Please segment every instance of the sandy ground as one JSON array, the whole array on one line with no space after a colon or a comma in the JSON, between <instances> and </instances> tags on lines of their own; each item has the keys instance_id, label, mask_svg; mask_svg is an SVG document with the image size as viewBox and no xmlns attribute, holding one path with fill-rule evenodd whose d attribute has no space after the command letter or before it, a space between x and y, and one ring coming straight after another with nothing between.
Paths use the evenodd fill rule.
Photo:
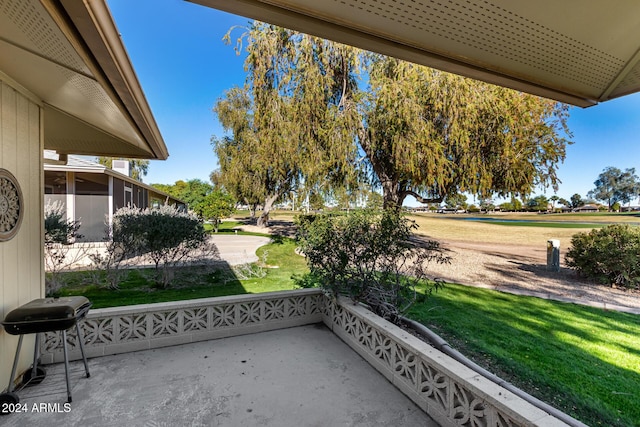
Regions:
<instances>
[{"instance_id":1,"label":"sandy ground","mask_svg":"<svg viewBox=\"0 0 640 427\"><path fill-rule=\"evenodd\" d=\"M440 241L441 245L452 259L450 265L432 264L429 269L435 277L451 282L494 288L498 290L533 292L557 299L570 298L585 302L589 301L640 309L640 291L614 288L594 284L580 279L573 270L568 269L564 264L564 257L561 251L561 272L548 271L546 267L546 247L507 244L481 243L450 240Z\"/></svg>"}]
</instances>

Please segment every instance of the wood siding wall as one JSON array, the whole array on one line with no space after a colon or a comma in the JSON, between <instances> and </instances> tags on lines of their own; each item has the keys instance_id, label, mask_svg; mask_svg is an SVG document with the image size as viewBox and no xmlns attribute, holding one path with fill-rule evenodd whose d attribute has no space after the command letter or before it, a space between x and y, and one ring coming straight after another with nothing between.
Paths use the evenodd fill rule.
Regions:
<instances>
[{"instance_id":1,"label":"wood siding wall","mask_svg":"<svg viewBox=\"0 0 640 427\"><path fill-rule=\"evenodd\" d=\"M41 108L30 96L15 89L3 80L0 73L0 168L6 169L15 176L23 194L24 213L21 225L17 233L10 241L0 242L0 320L4 318L11 310L34 299L42 297L44 293L43 240L43 173L42 158L43 146ZM0 326L0 392L7 387L12 364L17 344L17 337L8 334ZM24 341L19 371L23 371L30 365L33 354L33 335Z\"/></svg>"}]
</instances>

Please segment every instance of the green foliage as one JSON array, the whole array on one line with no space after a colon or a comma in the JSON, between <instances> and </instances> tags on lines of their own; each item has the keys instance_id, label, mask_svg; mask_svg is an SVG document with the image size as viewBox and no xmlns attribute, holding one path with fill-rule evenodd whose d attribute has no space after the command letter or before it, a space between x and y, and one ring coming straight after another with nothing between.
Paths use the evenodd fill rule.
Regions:
<instances>
[{"instance_id":1,"label":"green foliage","mask_svg":"<svg viewBox=\"0 0 640 427\"><path fill-rule=\"evenodd\" d=\"M111 289L101 285L105 280L102 272L81 271L65 272L61 273L64 286L55 296L83 295L90 299L94 308L101 308L184 300L231 295L268 292L295 289L295 284L291 277L294 274L302 274L307 270L304 258L294 252L296 245L291 238L276 239L271 243L258 249L257 254L261 259L266 258L268 266L276 266L280 268L264 268L265 277L252 277L245 280L229 280L229 271L220 268L196 269L196 280L181 281L180 285L167 289L160 289L152 278L153 272L147 269L124 269L117 288ZM179 267L178 274L182 280L185 274L194 272L194 266Z\"/></svg>"},{"instance_id":2,"label":"green foliage","mask_svg":"<svg viewBox=\"0 0 640 427\"><path fill-rule=\"evenodd\" d=\"M548 211L549 199L543 195L534 197L527 202L527 206L528 210L538 212L544 212Z\"/></svg>"},{"instance_id":3,"label":"green foliage","mask_svg":"<svg viewBox=\"0 0 640 427\"><path fill-rule=\"evenodd\" d=\"M235 200L232 196L221 190L214 190L214 191L205 196L201 202L194 206L194 211L205 220L210 220L213 224L215 232L218 232L218 228L220 223L223 218L227 218L235 212Z\"/></svg>"},{"instance_id":4,"label":"green foliage","mask_svg":"<svg viewBox=\"0 0 640 427\"><path fill-rule=\"evenodd\" d=\"M410 307L417 297L415 286L426 278L428 262L449 262L449 258L441 254L438 242L426 241L419 245L411 241L412 232L417 226L396 210L375 211L359 210L346 215L333 215L299 216L297 220L300 249L305 254L312 278L299 281L301 286L309 286L309 282L319 282L321 287L334 296L345 295L357 302L364 302L376 314L393 321Z\"/></svg>"},{"instance_id":5,"label":"green foliage","mask_svg":"<svg viewBox=\"0 0 640 427\"><path fill-rule=\"evenodd\" d=\"M150 184L154 187L184 202L192 209L203 202L204 198L214 190L214 187L210 184L199 179L193 179L187 181L179 180L172 184Z\"/></svg>"},{"instance_id":6,"label":"green foliage","mask_svg":"<svg viewBox=\"0 0 640 427\"><path fill-rule=\"evenodd\" d=\"M447 208L459 210L457 209L465 209L468 207L467 200L467 196L463 194L459 193L453 193L446 196L445 203Z\"/></svg>"},{"instance_id":7,"label":"green foliage","mask_svg":"<svg viewBox=\"0 0 640 427\"><path fill-rule=\"evenodd\" d=\"M562 136L569 135L567 124L567 107L554 102L376 54L369 54L366 61L369 86L363 96L363 128L359 135L359 142L385 195L385 205L401 205L406 196L413 195L421 203L440 202L449 194L467 192L484 197L493 195L526 194L537 184L557 186L557 166L565 158L565 147L569 142Z\"/></svg>"},{"instance_id":8,"label":"green foliage","mask_svg":"<svg viewBox=\"0 0 640 427\"><path fill-rule=\"evenodd\" d=\"M585 202L580 194L576 193L572 195L570 199L570 203L569 207L573 209L580 207L585 205Z\"/></svg>"},{"instance_id":9,"label":"green foliage","mask_svg":"<svg viewBox=\"0 0 640 427\"><path fill-rule=\"evenodd\" d=\"M239 199L262 198L266 208L270 199L276 200L302 182L309 188L343 185L350 187L367 178L382 189L385 207L400 206L409 194L422 203L441 203L447 195L464 192L485 196L529 193L536 184L557 187L557 165L565 159L568 107L548 100L446 73L411 63L371 53L266 24L254 24L242 37L247 39L247 85L230 89L214 108L229 137L214 139L214 148L220 161L221 177L225 187ZM358 160L359 153L364 153L364 159Z\"/></svg>"},{"instance_id":10,"label":"green foliage","mask_svg":"<svg viewBox=\"0 0 640 427\"><path fill-rule=\"evenodd\" d=\"M216 103L214 110L225 130L231 133L229 137L211 139L220 164L219 180L238 200L246 200L247 204L262 203L263 209L257 225L268 225L269 213L275 202L303 182L306 188L319 190L333 182L345 183L353 174L356 151L352 143L355 111L345 103L344 91L353 87L352 75L349 71L354 59L353 49L318 38L262 23L256 23L242 36L247 38L247 81L245 86L232 88Z\"/></svg>"},{"instance_id":11,"label":"green foliage","mask_svg":"<svg viewBox=\"0 0 640 427\"><path fill-rule=\"evenodd\" d=\"M595 229L588 233L579 233L573 236L570 248L566 255L566 262L569 267L573 268L582 276L606 285L614 285L629 288L638 288L640 284L640 229L626 225L616 224L599 229Z\"/></svg>"},{"instance_id":12,"label":"green foliage","mask_svg":"<svg viewBox=\"0 0 640 427\"><path fill-rule=\"evenodd\" d=\"M182 212L171 206L163 206L159 209L149 209L121 208L113 215L112 239L116 246L125 253L127 257L136 256L144 257L152 262L156 271L156 281L163 287L168 287L173 279L174 268L188 262L202 262L207 259L213 259L217 257L217 249L213 243L207 241L206 235L201 221L195 216Z\"/></svg>"},{"instance_id":13,"label":"green foliage","mask_svg":"<svg viewBox=\"0 0 640 427\"><path fill-rule=\"evenodd\" d=\"M374 209L372 210L381 209L383 206L383 198L381 194L375 191L371 191L367 192L366 204L366 208L369 209Z\"/></svg>"},{"instance_id":14,"label":"green foliage","mask_svg":"<svg viewBox=\"0 0 640 427\"><path fill-rule=\"evenodd\" d=\"M635 173L635 168L630 168L623 171L617 168L609 166L605 168L594 183L595 187L588 195L598 200L606 202L609 210L612 210L612 206L617 202L627 203L640 192L640 181L638 177Z\"/></svg>"},{"instance_id":15,"label":"green foliage","mask_svg":"<svg viewBox=\"0 0 640 427\"><path fill-rule=\"evenodd\" d=\"M59 244L68 245L74 243L76 239L83 237L78 232L82 222L75 220L68 220L66 216L66 211L60 202L46 203L44 210L44 237L45 245L50 244Z\"/></svg>"}]
</instances>

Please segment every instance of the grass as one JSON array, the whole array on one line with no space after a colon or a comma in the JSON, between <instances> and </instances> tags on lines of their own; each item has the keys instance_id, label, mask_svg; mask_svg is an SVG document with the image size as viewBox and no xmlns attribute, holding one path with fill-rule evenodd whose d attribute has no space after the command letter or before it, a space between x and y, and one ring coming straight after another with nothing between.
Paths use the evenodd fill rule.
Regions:
<instances>
[{"instance_id":1,"label":"grass","mask_svg":"<svg viewBox=\"0 0 640 427\"><path fill-rule=\"evenodd\" d=\"M236 229L245 224L239 221L232 220L230 221L224 221L220 223L218 228L218 232L216 233L212 224L206 223L204 225L204 230L214 235L219 234L235 234L240 235L261 236L265 236L270 237L270 235L262 233L252 232L248 232Z\"/></svg>"},{"instance_id":2,"label":"grass","mask_svg":"<svg viewBox=\"0 0 640 427\"><path fill-rule=\"evenodd\" d=\"M427 302L415 305L408 316L430 328L447 340L456 348L479 364L533 395L592 426L640 426L640 354L640 316L621 313L527 297L514 296L493 291L449 284L430 298Z\"/></svg>"},{"instance_id":3,"label":"grass","mask_svg":"<svg viewBox=\"0 0 640 427\"><path fill-rule=\"evenodd\" d=\"M606 226L606 224L598 223L582 223L560 222L538 221L520 221L516 222L514 221L485 220L485 223L503 226L522 227L531 227L554 228L568 228L573 229L577 228L581 229L590 228L601 228Z\"/></svg>"},{"instance_id":4,"label":"grass","mask_svg":"<svg viewBox=\"0 0 640 427\"><path fill-rule=\"evenodd\" d=\"M258 249L258 257L267 252L266 277L241 280L230 276L221 269L209 274L198 276L196 284L192 282L168 289L159 289L149 278L152 270L129 270L117 290L111 290L99 285L101 281L94 272L75 272L63 273L65 282L69 284L59 292L58 296L79 295L86 296L93 304L93 308L102 308L190 299L295 289L295 284L291 277L295 273L302 273L306 271L306 264L304 258L294 253L295 243L289 238L276 238L269 244Z\"/></svg>"}]
</instances>

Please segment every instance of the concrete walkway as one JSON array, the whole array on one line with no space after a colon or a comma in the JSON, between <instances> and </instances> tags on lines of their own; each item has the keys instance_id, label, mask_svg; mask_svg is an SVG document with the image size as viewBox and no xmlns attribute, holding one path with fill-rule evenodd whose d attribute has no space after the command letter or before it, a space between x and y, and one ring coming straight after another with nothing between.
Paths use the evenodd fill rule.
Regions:
<instances>
[{"instance_id":1,"label":"concrete walkway","mask_svg":"<svg viewBox=\"0 0 640 427\"><path fill-rule=\"evenodd\" d=\"M19 394L27 409L25 413L16 413L0 418L0 424L13 427L22 426L44 427L55 426L270 426L438 426L427 415L323 325L319 324L164 348L90 359L91 378L84 378L82 362L72 362L73 401L65 414L64 366L60 364L47 366L47 376L42 384L22 390ZM59 404L60 412L37 413L31 410L43 403Z\"/></svg>"},{"instance_id":2,"label":"concrete walkway","mask_svg":"<svg viewBox=\"0 0 640 427\"><path fill-rule=\"evenodd\" d=\"M216 245L219 251L221 259L231 265L235 265L259 261L255 251L260 247L269 243L270 239L269 237L242 235L217 234L213 233L211 238Z\"/></svg>"}]
</instances>

